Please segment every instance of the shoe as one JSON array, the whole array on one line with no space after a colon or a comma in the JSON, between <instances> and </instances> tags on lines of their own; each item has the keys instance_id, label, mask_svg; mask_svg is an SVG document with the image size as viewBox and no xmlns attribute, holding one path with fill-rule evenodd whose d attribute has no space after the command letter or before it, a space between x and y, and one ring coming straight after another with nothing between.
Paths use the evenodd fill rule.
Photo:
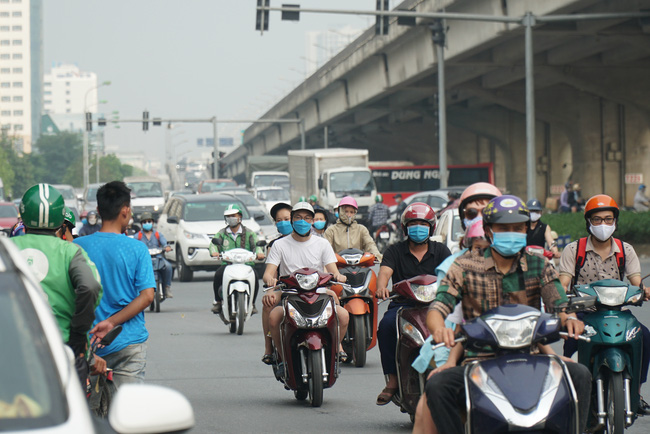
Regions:
<instances>
[{"instance_id":1,"label":"shoe","mask_svg":"<svg viewBox=\"0 0 650 434\"><path fill-rule=\"evenodd\" d=\"M347 363L349 358L347 353L345 351L341 351L338 353L339 359L339 361L342 363Z\"/></svg>"},{"instance_id":2,"label":"shoe","mask_svg":"<svg viewBox=\"0 0 650 434\"><path fill-rule=\"evenodd\" d=\"M267 365L272 365L274 362L274 358L273 354L265 354L262 359L262 362Z\"/></svg>"},{"instance_id":3,"label":"shoe","mask_svg":"<svg viewBox=\"0 0 650 434\"><path fill-rule=\"evenodd\" d=\"M638 415L650 415L650 405L646 402L642 396L640 396L639 402L639 406L637 412Z\"/></svg>"},{"instance_id":4,"label":"shoe","mask_svg":"<svg viewBox=\"0 0 650 434\"><path fill-rule=\"evenodd\" d=\"M376 404L381 406L384 405L388 404L393 398L393 397L398 390L398 388L397 387L393 388L385 387L382 391L378 396L376 402Z\"/></svg>"},{"instance_id":5,"label":"shoe","mask_svg":"<svg viewBox=\"0 0 650 434\"><path fill-rule=\"evenodd\" d=\"M222 303L221 301L217 301L216 303L215 301L211 310L214 314L220 314L222 311Z\"/></svg>"},{"instance_id":6,"label":"shoe","mask_svg":"<svg viewBox=\"0 0 650 434\"><path fill-rule=\"evenodd\" d=\"M173 294L170 286L168 286L164 288L164 294L166 298L173 298Z\"/></svg>"},{"instance_id":7,"label":"shoe","mask_svg":"<svg viewBox=\"0 0 650 434\"><path fill-rule=\"evenodd\" d=\"M258 311L255 305L253 305L251 313L251 315L258 314Z\"/></svg>"}]
</instances>

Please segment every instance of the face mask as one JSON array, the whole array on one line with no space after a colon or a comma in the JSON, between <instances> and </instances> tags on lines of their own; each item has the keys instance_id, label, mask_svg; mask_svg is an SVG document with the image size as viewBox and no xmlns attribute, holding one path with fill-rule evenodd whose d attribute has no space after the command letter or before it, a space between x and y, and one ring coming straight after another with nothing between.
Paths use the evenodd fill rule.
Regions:
<instances>
[{"instance_id":1,"label":"face mask","mask_svg":"<svg viewBox=\"0 0 650 434\"><path fill-rule=\"evenodd\" d=\"M492 234L493 240L491 246L501 255L505 257L510 257L515 255L526 246L527 237L527 233L507 232L496 232Z\"/></svg>"},{"instance_id":2,"label":"face mask","mask_svg":"<svg viewBox=\"0 0 650 434\"><path fill-rule=\"evenodd\" d=\"M95 225L97 222L97 218L95 217L92 217L88 218L88 224L93 225Z\"/></svg>"},{"instance_id":3,"label":"face mask","mask_svg":"<svg viewBox=\"0 0 650 434\"><path fill-rule=\"evenodd\" d=\"M430 230L429 226L417 225L415 226L411 226L407 228L408 232L408 236L410 240L418 244L424 243L428 239Z\"/></svg>"},{"instance_id":4,"label":"face mask","mask_svg":"<svg viewBox=\"0 0 650 434\"><path fill-rule=\"evenodd\" d=\"M602 224L597 226L590 225L590 232L600 241L607 241L613 234L616 228L615 224L611 225Z\"/></svg>"},{"instance_id":5,"label":"face mask","mask_svg":"<svg viewBox=\"0 0 650 434\"><path fill-rule=\"evenodd\" d=\"M142 226L145 231L151 231L153 227L153 223L144 223Z\"/></svg>"},{"instance_id":6,"label":"face mask","mask_svg":"<svg viewBox=\"0 0 650 434\"><path fill-rule=\"evenodd\" d=\"M88 223L88 221L85 217L83 220L82 218L82 222L84 225Z\"/></svg>"},{"instance_id":7,"label":"face mask","mask_svg":"<svg viewBox=\"0 0 650 434\"><path fill-rule=\"evenodd\" d=\"M312 225L304 220L298 220L293 222L293 228L296 233L301 236L305 236L308 235L311 229Z\"/></svg>"},{"instance_id":8,"label":"face mask","mask_svg":"<svg viewBox=\"0 0 650 434\"><path fill-rule=\"evenodd\" d=\"M280 221L276 223L276 227L279 233L283 235L287 235L291 233L293 230L292 226L290 221Z\"/></svg>"},{"instance_id":9,"label":"face mask","mask_svg":"<svg viewBox=\"0 0 650 434\"><path fill-rule=\"evenodd\" d=\"M336 218L339 218L339 214L340 213L336 212L335 213Z\"/></svg>"},{"instance_id":10,"label":"face mask","mask_svg":"<svg viewBox=\"0 0 650 434\"><path fill-rule=\"evenodd\" d=\"M320 230L324 229L326 222L324 221L315 221L314 223L314 227L319 230Z\"/></svg>"},{"instance_id":11,"label":"face mask","mask_svg":"<svg viewBox=\"0 0 650 434\"><path fill-rule=\"evenodd\" d=\"M350 225L355 219L355 215L351 216L346 215L348 214L342 213L344 214L340 214L339 218L343 224Z\"/></svg>"},{"instance_id":12,"label":"face mask","mask_svg":"<svg viewBox=\"0 0 650 434\"><path fill-rule=\"evenodd\" d=\"M468 228L473 224L478 221L482 220L482 215L479 215L473 219L469 220L470 219L464 218L463 221L466 229L467 228Z\"/></svg>"},{"instance_id":13,"label":"face mask","mask_svg":"<svg viewBox=\"0 0 650 434\"><path fill-rule=\"evenodd\" d=\"M541 213L533 212L530 213L530 218L532 222L537 222L541 217Z\"/></svg>"},{"instance_id":14,"label":"face mask","mask_svg":"<svg viewBox=\"0 0 650 434\"><path fill-rule=\"evenodd\" d=\"M228 226L232 228L237 226L239 223L240 222L238 217L234 216L236 217L226 217L226 222Z\"/></svg>"}]
</instances>

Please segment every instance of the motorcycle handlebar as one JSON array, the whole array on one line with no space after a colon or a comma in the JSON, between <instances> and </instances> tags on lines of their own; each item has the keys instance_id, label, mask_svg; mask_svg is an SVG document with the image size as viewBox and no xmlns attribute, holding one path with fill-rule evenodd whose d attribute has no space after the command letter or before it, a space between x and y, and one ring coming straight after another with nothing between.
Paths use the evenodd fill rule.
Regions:
<instances>
[{"instance_id":1,"label":"motorcycle handlebar","mask_svg":"<svg viewBox=\"0 0 650 434\"><path fill-rule=\"evenodd\" d=\"M464 336L460 336L462 337L458 337L453 341L456 343L461 343L466 341L468 339ZM444 347L445 345L445 343L440 343L432 345L432 348L433 350Z\"/></svg>"},{"instance_id":2,"label":"motorcycle handlebar","mask_svg":"<svg viewBox=\"0 0 650 434\"><path fill-rule=\"evenodd\" d=\"M585 342L589 342L591 341L590 337L583 335L579 335L578 338L580 340L587 341ZM566 332L559 332L560 336L565 337L569 337L569 334Z\"/></svg>"}]
</instances>

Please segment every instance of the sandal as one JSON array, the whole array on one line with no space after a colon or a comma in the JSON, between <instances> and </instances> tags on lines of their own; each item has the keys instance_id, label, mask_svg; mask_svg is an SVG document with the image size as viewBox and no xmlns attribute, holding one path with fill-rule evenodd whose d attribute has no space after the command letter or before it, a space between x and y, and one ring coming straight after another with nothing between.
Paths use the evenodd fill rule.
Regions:
<instances>
[{"instance_id":1,"label":"sandal","mask_svg":"<svg viewBox=\"0 0 650 434\"><path fill-rule=\"evenodd\" d=\"M377 405L385 405L389 403L392 399L395 394L398 390L397 386L393 388L385 387L382 391L378 396L376 402Z\"/></svg>"},{"instance_id":2,"label":"sandal","mask_svg":"<svg viewBox=\"0 0 650 434\"><path fill-rule=\"evenodd\" d=\"M267 365L272 365L274 361L274 359L273 354L265 354L262 359L262 362Z\"/></svg>"},{"instance_id":3,"label":"sandal","mask_svg":"<svg viewBox=\"0 0 650 434\"><path fill-rule=\"evenodd\" d=\"M348 354L344 351L343 350L338 353L340 363L347 363L348 361Z\"/></svg>"}]
</instances>

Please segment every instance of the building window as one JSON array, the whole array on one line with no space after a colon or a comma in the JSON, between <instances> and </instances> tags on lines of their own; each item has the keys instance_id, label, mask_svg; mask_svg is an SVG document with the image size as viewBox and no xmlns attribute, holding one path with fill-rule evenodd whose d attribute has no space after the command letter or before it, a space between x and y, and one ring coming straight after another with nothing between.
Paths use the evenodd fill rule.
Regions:
<instances>
[{"instance_id":1,"label":"building window","mask_svg":"<svg viewBox=\"0 0 650 434\"><path fill-rule=\"evenodd\" d=\"M44 104L52 104L52 101L50 100L44 100Z\"/></svg>"},{"instance_id":2,"label":"building window","mask_svg":"<svg viewBox=\"0 0 650 434\"><path fill-rule=\"evenodd\" d=\"M0 59L2 60L6 60L10 58L10 55L7 53L4 53L0 54Z\"/></svg>"},{"instance_id":3,"label":"building window","mask_svg":"<svg viewBox=\"0 0 650 434\"><path fill-rule=\"evenodd\" d=\"M13 128L15 129L13 130L23 130L23 125L21 124L14 124Z\"/></svg>"},{"instance_id":4,"label":"building window","mask_svg":"<svg viewBox=\"0 0 650 434\"><path fill-rule=\"evenodd\" d=\"M19 67L15 67L17 68L13 68L13 73L18 74L22 74L23 72L23 68Z\"/></svg>"},{"instance_id":5,"label":"building window","mask_svg":"<svg viewBox=\"0 0 650 434\"><path fill-rule=\"evenodd\" d=\"M8 102L12 99L8 96L2 96L1 98L1 102Z\"/></svg>"},{"instance_id":6,"label":"building window","mask_svg":"<svg viewBox=\"0 0 650 434\"><path fill-rule=\"evenodd\" d=\"M0 88L8 88L10 87L10 83L8 82L1 82L0 84Z\"/></svg>"},{"instance_id":7,"label":"building window","mask_svg":"<svg viewBox=\"0 0 650 434\"><path fill-rule=\"evenodd\" d=\"M21 88L23 87L23 83L21 82L13 82L13 87L16 88Z\"/></svg>"},{"instance_id":8,"label":"building window","mask_svg":"<svg viewBox=\"0 0 650 434\"><path fill-rule=\"evenodd\" d=\"M50 95L53 93L50 91L44 91L44 95Z\"/></svg>"},{"instance_id":9,"label":"building window","mask_svg":"<svg viewBox=\"0 0 650 434\"><path fill-rule=\"evenodd\" d=\"M70 104L70 100L66 100L66 104Z\"/></svg>"},{"instance_id":10,"label":"building window","mask_svg":"<svg viewBox=\"0 0 650 434\"><path fill-rule=\"evenodd\" d=\"M22 3L22 0L13 0L13 3Z\"/></svg>"},{"instance_id":11,"label":"building window","mask_svg":"<svg viewBox=\"0 0 650 434\"><path fill-rule=\"evenodd\" d=\"M12 45L17 46L21 46L22 44L22 40L20 39L16 39L12 41Z\"/></svg>"},{"instance_id":12,"label":"building window","mask_svg":"<svg viewBox=\"0 0 650 434\"><path fill-rule=\"evenodd\" d=\"M67 108L66 111L66 113L71 113L71 109L69 108Z\"/></svg>"},{"instance_id":13,"label":"building window","mask_svg":"<svg viewBox=\"0 0 650 434\"><path fill-rule=\"evenodd\" d=\"M12 56L13 59L22 59L23 57L22 53L14 53Z\"/></svg>"},{"instance_id":14,"label":"building window","mask_svg":"<svg viewBox=\"0 0 650 434\"><path fill-rule=\"evenodd\" d=\"M0 115L5 116L11 116L11 111L9 110L2 110L0 113Z\"/></svg>"},{"instance_id":15,"label":"building window","mask_svg":"<svg viewBox=\"0 0 650 434\"><path fill-rule=\"evenodd\" d=\"M0 31L8 31L10 30L10 26L5 25L1 25L3 26L0 26Z\"/></svg>"},{"instance_id":16,"label":"building window","mask_svg":"<svg viewBox=\"0 0 650 434\"><path fill-rule=\"evenodd\" d=\"M51 86L51 82L44 82L44 86L47 86L45 87L50 86Z\"/></svg>"},{"instance_id":17,"label":"building window","mask_svg":"<svg viewBox=\"0 0 650 434\"><path fill-rule=\"evenodd\" d=\"M10 68L0 68L0 73L5 74L9 73L10 72Z\"/></svg>"},{"instance_id":18,"label":"building window","mask_svg":"<svg viewBox=\"0 0 650 434\"><path fill-rule=\"evenodd\" d=\"M66 95L70 95L70 91L68 89L66 92Z\"/></svg>"},{"instance_id":19,"label":"building window","mask_svg":"<svg viewBox=\"0 0 650 434\"><path fill-rule=\"evenodd\" d=\"M0 40L0 46L6 46L10 45L10 41L8 40Z\"/></svg>"},{"instance_id":20,"label":"building window","mask_svg":"<svg viewBox=\"0 0 650 434\"><path fill-rule=\"evenodd\" d=\"M22 11L14 11L13 13L12 11L12 16L15 17L22 17Z\"/></svg>"},{"instance_id":21,"label":"building window","mask_svg":"<svg viewBox=\"0 0 650 434\"><path fill-rule=\"evenodd\" d=\"M22 102L23 100L23 96L13 96L13 101L16 102Z\"/></svg>"},{"instance_id":22,"label":"building window","mask_svg":"<svg viewBox=\"0 0 650 434\"><path fill-rule=\"evenodd\" d=\"M16 25L12 26L12 31L22 31L22 26L20 25Z\"/></svg>"},{"instance_id":23,"label":"building window","mask_svg":"<svg viewBox=\"0 0 650 434\"><path fill-rule=\"evenodd\" d=\"M9 17L10 13L9 15L9 12L3 11L4 12L0 12L0 17Z\"/></svg>"},{"instance_id":24,"label":"building window","mask_svg":"<svg viewBox=\"0 0 650 434\"><path fill-rule=\"evenodd\" d=\"M66 86L70 86L70 82L66 82Z\"/></svg>"},{"instance_id":25,"label":"building window","mask_svg":"<svg viewBox=\"0 0 650 434\"><path fill-rule=\"evenodd\" d=\"M23 110L14 110L13 114L15 115L13 116L22 116L23 114Z\"/></svg>"}]
</instances>

